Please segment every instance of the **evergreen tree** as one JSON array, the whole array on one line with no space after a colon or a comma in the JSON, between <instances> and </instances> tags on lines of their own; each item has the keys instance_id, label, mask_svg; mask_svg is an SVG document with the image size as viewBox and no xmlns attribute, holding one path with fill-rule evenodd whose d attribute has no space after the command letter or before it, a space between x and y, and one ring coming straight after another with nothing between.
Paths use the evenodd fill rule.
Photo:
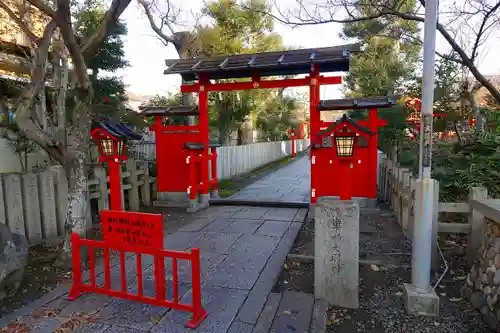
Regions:
<instances>
[{"instance_id":1,"label":"evergreen tree","mask_svg":"<svg viewBox=\"0 0 500 333\"><path fill-rule=\"evenodd\" d=\"M100 46L95 54L88 62L87 67L91 71L90 78L95 93L93 101L94 107L94 113L98 116L113 118L119 118L123 120L132 120L126 115L131 111L126 109L126 103L128 100L126 93L126 87L121 78L109 74L128 66L129 64L125 58L123 37L127 34L126 24L121 21L117 21L111 27L110 33ZM103 2L99 0L86 3L84 9L77 13L76 18L78 25L76 32L76 36L79 44L89 36L95 33L105 14L105 7Z\"/></svg>"},{"instance_id":2,"label":"evergreen tree","mask_svg":"<svg viewBox=\"0 0 500 333\"><path fill-rule=\"evenodd\" d=\"M419 30L416 22L404 20L400 18L391 16L383 17L373 20L344 24L341 36L346 39L357 39L363 44L364 52L351 57L350 70L345 80L347 84L345 91L346 95L353 96L382 96L405 92L401 89L407 80L411 78L418 66L421 47L419 43ZM381 8L372 6L369 0L359 0L356 4L355 14L362 16L368 16L377 12ZM397 7L404 12L412 10L416 5L416 0L395 0Z\"/></svg>"},{"instance_id":3,"label":"evergreen tree","mask_svg":"<svg viewBox=\"0 0 500 333\"><path fill-rule=\"evenodd\" d=\"M200 54L204 56L228 55L269 51L285 49L280 35L274 32L274 23L272 18L265 14L270 8L264 1L256 0L246 0L241 4L234 0L219 0L208 3L203 10L204 14L211 18L214 23L209 25L200 25L197 29L200 45ZM211 121L218 129L220 143L227 143L231 132L240 127L244 121L248 121L257 110L265 101L276 96L276 92L261 90L253 91L238 91L218 92L210 94L210 115Z\"/></svg>"}]
</instances>

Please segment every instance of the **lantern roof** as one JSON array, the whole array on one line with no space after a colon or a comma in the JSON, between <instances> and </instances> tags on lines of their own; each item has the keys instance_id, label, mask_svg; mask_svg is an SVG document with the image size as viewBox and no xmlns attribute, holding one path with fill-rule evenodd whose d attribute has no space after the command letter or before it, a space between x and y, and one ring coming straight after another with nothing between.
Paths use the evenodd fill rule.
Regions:
<instances>
[{"instance_id":1,"label":"lantern roof","mask_svg":"<svg viewBox=\"0 0 500 333\"><path fill-rule=\"evenodd\" d=\"M99 134L102 135L109 135L112 139L121 140L138 140L142 139L142 135L136 132L128 125L120 122L114 121L93 121L91 127L91 135L94 136Z\"/></svg>"},{"instance_id":2,"label":"lantern roof","mask_svg":"<svg viewBox=\"0 0 500 333\"><path fill-rule=\"evenodd\" d=\"M340 99L322 100L317 107L318 111L345 110L358 109L385 108L393 107L396 103L396 100L394 98L385 96L387 97L360 98Z\"/></svg>"},{"instance_id":3,"label":"lantern roof","mask_svg":"<svg viewBox=\"0 0 500 333\"><path fill-rule=\"evenodd\" d=\"M345 127L347 127L353 131L358 134L362 134L372 136L376 134L376 133L372 131L365 127L358 124L345 114L343 116L324 130L318 132L316 135L320 137L324 135L329 133L336 132Z\"/></svg>"},{"instance_id":4,"label":"lantern roof","mask_svg":"<svg viewBox=\"0 0 500 333\"><path fill-rule=\"evenodd\" d=\"M199 111L198 106L184 105L169 105L165 106L139 106L140 113L138 114L141 116L189 116L198 115Z\"/></svg>"}]
</instances>

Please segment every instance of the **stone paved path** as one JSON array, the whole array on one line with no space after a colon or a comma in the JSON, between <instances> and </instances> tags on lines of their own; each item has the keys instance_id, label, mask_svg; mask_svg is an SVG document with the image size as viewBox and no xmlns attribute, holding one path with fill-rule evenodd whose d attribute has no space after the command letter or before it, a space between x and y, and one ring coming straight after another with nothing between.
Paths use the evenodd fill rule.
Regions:
<instances>
[{"instance_id":1,"label":"stone paved path","mask_svg":"<svg viewBox=\"0 0 500 333\"><path fill-rule=\"evenodd\" d=\"M72 302L66 300L68 286L62 286L31 305L32 312L28 314L26 308L17 314L22 316L19 320L31 329L21 332L57 332L62 327L70 327L72 332L98 333L167 332L246 333L301 333L308 332L319 305L315 304L312 294L290 292L272 293L272 289L281 271L283 264L306 217L307 209L217 206L209 208L193 215L175 231L170 231L165 237L165 248L175 250L183 250L199 246L201 254L202 292L204 305L210 316L194 331L184 327L189 315L184 312L91 294L84 295ZM241 193L268 199L267 195L280 200L308 200L308 161L306 156L283 168L245 189ZM142 263L144 280L143 287L145 295L154 297L153 260L148 256L142 256ZM181 302L190 300L190 268L188 263L179 263ZM126 271L129 292L137 292L136 256L129 253L126 260ZM115 256L112 263L112 288L120 289L120 270ZM167 298L172 299L172 287L171 264L167 262ZM97 283L103 283L102 267L97 268ZM7 324L5 319L0 321L0 328Z\"/></svg>"},{"instance_id":2,"label":"stone paved path","mask_svg":"<svg viewBox=\"0 0 500 333\"><path fill-rule=\"evenodd\" d=\"M276 201L285 202L290 201L305 202L309 202L310 176L310 162L307 154L304 156L298 157L296 161L284 167L256 182L248 186L242 190L232 195L230 199L252 200L259 201Z\"/></svg>"}]
</instances>

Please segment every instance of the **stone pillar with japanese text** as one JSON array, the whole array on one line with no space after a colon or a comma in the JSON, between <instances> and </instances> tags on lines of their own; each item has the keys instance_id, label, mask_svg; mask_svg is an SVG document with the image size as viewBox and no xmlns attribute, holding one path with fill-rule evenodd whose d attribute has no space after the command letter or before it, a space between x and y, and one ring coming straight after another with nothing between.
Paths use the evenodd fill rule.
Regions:
<instances>
[{"instance_id":1,"label":"stone pillar with japanese text","mask_svg":"<svg viewBox=\"0 0 500 333\"><path fill-rule=\"evenodd\" d=\"M358 308L359 304L358 298L359 288L359 220L360 212L358 200L340 200L329 197L319 197L314 209L315 225L315 299L325 299L330 305L351 308Z\"/></svg>"}]
</instances>

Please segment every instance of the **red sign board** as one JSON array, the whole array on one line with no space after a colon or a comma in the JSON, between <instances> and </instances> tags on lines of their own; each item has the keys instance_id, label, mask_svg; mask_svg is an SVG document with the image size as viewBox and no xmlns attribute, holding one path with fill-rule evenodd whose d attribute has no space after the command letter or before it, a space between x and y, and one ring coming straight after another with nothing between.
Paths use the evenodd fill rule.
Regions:
<instances>
[{"instance_id":1,"label":"red sign board","mask_svg":"<svg viewBox=\"0 0 500 333\"><path fill-rule=\"evenodd\" d=\"M100 215L103 240L108 243L126 244L159 249L163 249L163 223L161 214L152 214L132 212L106 210L102 210Z\"/></svg>"}]
</instances>

